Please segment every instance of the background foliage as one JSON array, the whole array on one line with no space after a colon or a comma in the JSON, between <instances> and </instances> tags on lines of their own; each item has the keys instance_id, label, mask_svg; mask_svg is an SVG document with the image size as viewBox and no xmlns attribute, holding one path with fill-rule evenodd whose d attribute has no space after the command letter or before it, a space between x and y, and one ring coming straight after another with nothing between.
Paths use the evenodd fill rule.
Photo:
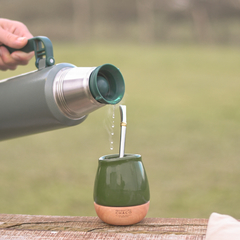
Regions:
<instances>
[{"instance_id":1,"label":"background foliage","mask_svg":"<svg viewBox=\"0 0 240 240\"><path fill-rule=\"evenodd\" d=\"M239 44L240 36L240 0L132 0L123 0L119 1L107 0L43 0L39 1L25 0L0 0L0 12L2 17L23 21L29 28L34 35L47 35L51 40L66 41L113 41L132 41L144 43L159 42L181 42L187 43L191 42L204 43Z\"/></svg>"}]
</instances>

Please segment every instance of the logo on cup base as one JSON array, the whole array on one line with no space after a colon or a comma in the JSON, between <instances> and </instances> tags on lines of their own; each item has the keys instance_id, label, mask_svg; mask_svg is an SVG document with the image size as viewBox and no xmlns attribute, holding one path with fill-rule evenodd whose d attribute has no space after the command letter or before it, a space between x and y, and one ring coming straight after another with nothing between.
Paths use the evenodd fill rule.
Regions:
<instances>
[{"instance_id":1,"label":"logo on cup base","mask_svg":"<svg viewBox=\"0 0 240 240\"><path fill-rule=\"evenodd\" d=\"M126 210L123 209L121 210L115 210L115 215L120 218L126 218L132 215L132 210L130 209L124 209Z\"/></svg>"}]
</instances>

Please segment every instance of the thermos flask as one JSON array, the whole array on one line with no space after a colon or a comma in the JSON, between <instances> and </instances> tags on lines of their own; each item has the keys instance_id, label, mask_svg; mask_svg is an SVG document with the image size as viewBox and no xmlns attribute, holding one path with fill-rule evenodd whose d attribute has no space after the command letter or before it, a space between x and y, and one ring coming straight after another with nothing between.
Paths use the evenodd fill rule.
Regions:
<instances>
[{"instance_id":1,"label":"thermos flask","mask_svg":"<svg viewBox=\"0 0 240 240\"><path fill-rule=\"evenodd\" d=\"M4 140L32 134L43 132L75 125L79 124L85 120L88 114L107 104L117 104L123 97L125 89L124 80L121 73L118 68L110 64L106 64L96 67L77 67L68 63L55 64L53 56L53 50L51 41L46 37L34 37L28 41L27 45L20 50L27 52L35 51L35 56L36 60L35 64L38 69L32 72L6 79L0 81L0 140ZM18 50L7 47L10 52Z\"/></svg>"}]
</instances>

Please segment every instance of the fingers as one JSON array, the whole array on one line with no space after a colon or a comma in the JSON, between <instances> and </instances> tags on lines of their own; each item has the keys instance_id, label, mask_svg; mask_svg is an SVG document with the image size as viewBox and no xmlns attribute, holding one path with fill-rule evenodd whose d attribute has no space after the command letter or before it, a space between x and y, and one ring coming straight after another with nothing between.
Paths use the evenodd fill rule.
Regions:
<instances>
[{"instance_id":1,"label":"fingers","mask_svg":"<svg viewBox=\"0 0 240 240\"><path fill-rule=\"evenodd\" d=\"M27 53L20 51L15 51L17 52L13 52L11 55L11 56L15 61L19 62L20 65L26 65L24 64L20 64L23 63L27 62L28 63L30 59L34 56L34 52Z\"/></svg>"},{"instance_id":2,"label":"fingers","mask_svg":"<svg viewBox=\"0 0 240 240\"><path fill-rule=\"evenodd\" d=\"M6 69L15 70L18 64L19 65L24 65L28 64L29 60L33 57L34 53L35 52L27 53L19 51L13 52L11 55L6 48L2 46L2 48L0 45L0 70L8 70Z\"/></svg>"},{"instance_id":3,"label":"fingers","mask_svg":"<svg viewBox=\"0 0 240 240\"><path fill-rule=\"evenodd\" d=\"M3 44L13 48L19 49L25 46L26 45L29 38L33 37L32 35L24 24L20 22L11 20L5 19L0 18L0 44Z\"/></svg>"},{"instance_id":4,"label":"fingers","mask_svg":"<svg viewBox=\"0 0 240 240\"><path fill-rule=\"evenodd\" d=\"M28 40L28 39L33 37L32 35L24 24L20 22L6 19L0 18L0 70L5 70L9 69L12 70L16 69L17 65L26 65L32 57L33 57L34 53L26 53L18 51L14 52L11 55L5 47L1 46L3 44L12 48L19 49L23 47L27 44Z\"/></svg>"},{"instance_id":5,"label":"fingers","mask_svg":"<svg viewBox=\"0 0 240 240\"><path fill-rule=\"evenodd\" d=\"M27 44L28 40L26 37L20 37L9 32L1 28L0 29L0 42L3 44L8 46L12 48L19 49L23 47Z\"/></svg>"}]
</instances>

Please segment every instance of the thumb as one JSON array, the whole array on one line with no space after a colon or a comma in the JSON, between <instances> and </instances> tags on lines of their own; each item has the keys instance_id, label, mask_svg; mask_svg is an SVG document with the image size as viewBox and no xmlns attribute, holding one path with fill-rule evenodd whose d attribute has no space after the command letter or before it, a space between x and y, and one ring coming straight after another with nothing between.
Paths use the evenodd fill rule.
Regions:
<instances>
[{"instance_id":1,"label":"thumb","mask_svg":"<svg viewBox=\"0 0 240 240\"><path fill-rule=\"evenodd\" d=\"M11 33L1 28L0 29L0 44L3 44L12 48L14 48L19 49L23 47L27 44L28 40L26 37L22 37Z\"/></svg>"}]
</instances>

